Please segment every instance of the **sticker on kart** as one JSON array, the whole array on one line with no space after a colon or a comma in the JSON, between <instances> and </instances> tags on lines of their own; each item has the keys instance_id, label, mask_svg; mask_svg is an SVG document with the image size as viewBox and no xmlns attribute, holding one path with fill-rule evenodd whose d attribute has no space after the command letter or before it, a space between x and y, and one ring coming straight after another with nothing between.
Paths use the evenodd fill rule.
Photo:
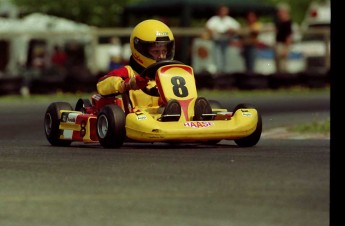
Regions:
<instances>
[{"instance_id":1,"label":"sticker on kart","mask_svg":"<svg viewBox=\"0 0 345 226\"><path fill-rule=\"evenodd\" d=\"M212 122L204 121L206 122L202 121L198 121L196 122L192 121L190 122L185 122L184 125L185 127L198 128L204 128L209 127L214 125L214 123Z\"/></svg>"},{"instance_id":2,"label":"sticker on kart","mask_svg":"<svg viewBox=\"0 0 345 226\"><path fill-rule=\"evenodd\" d=\"M147 118L147 116L145 114L141 113L136 113L137 119L138 120L146 120Z\"/></svg>"},{"instance_id":3,"label":"sticker on kart","mask_svg":"<svg viewBox=\"0 0 345 226\"><path fill-rule=\"evenodd\" d=\"M247 117L251 117L252 115L252 113L248 112L242 112L242 115Z\"/></svg>"}]
</instances>

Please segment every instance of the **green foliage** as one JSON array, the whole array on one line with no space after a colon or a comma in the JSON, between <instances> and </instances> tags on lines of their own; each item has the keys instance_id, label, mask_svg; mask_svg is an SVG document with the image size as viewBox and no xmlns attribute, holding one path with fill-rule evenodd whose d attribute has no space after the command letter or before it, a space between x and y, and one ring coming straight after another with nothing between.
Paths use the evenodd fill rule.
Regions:
<instances>
[{"instance_id":1,"label":"green foliage","mask_svg":"<svg viewBox=\"0 0 345 226\"><path fill-rule=\"evenodd\" d=\"M95 26L102 27L112 27L120 25L120 20L123 8L125 5L131 2L135 2L135 0L96 0L98 1L90 0L61 0L57 1L45 0L36 1L32 0L13 0L15 4L19 7L20 12L25 15L35 12L39 12L69 19L83 23Z\"/></svg>"},{"instance_id":2,"label":"green foliage","mask_svg":"<svg viewBox=\"0 0 345 226\"><path fill-rule=\"evenodd\" d=\"M280 3L285 3L289 4L291 11L291 16L294 22L298 23L299 24L302 22L305 16L307 10L311 2L323 2L326 0L262 0L270 4L276 5Z\"/></svg>"},{"instance_id":3,"label":"green foliage","mask_svg":"<svg viewBox=\"0 0 345 226\"><path fill-rule=\"evenodd\" d=\"M121 17L123 9L126 5L145 0L96 0L98 1L90 0L61 0L57 1L45 0L12 0L19 8L20 12L25 15L35 12L39 12L62 17L83 23L99 27L115 27L121 25ZM269 4L275 5L281 2L287 2L291 7L291 14L294 22L301 23L304 17L306 11L309 5L314 0L261 0ZM319 2L323 0L315 0Z\"/></svg>"}]
</instances>

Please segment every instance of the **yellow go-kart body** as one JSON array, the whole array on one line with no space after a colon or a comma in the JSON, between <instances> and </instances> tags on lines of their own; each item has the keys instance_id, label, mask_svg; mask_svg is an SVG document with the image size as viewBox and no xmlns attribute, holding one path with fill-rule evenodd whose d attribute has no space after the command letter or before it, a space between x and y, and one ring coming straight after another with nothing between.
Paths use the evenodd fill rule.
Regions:
<instances>
[{"instance_id":1,"label":"yellow go-kart body","mask_svg":"<svg viewBox=\"0 0 345 226\"><path fill-rule=\"evenodd\" d=\"M148 69L149 77L156 82L155 94L151 96L150 92L140 90L132 91L127 95L120 97L103 97L98 94L92 96L92 103L84 100L77 104L76 108L72 109L69 104L62 102L55 102L48 107L45 117L45 130L48 141L53 145L69 145L72 141L93 142L100 142L104 148L116 148L121 147L123 143L130 140L140 142L197 142L215 144L222 140L234 140L239 146L248 147L256 145L260 139L262 128L262 122L261 117L257 110L251 104L238 104L231 112L223 108L218 104L214 107L215 102L211 102L212 112L204 115L201 119L195 120L195 106L198 96L195 79L192 67L175 61L164 61ZM169 115L164 113L164 106L171 100L177 101L181 108L180 114Z\"/></svg>"},{"instance_id":2,"label":"yellow go-kart body","mask_svg":"<svg viewBox=\"0 0 345 226\"><path fill-rule=\"evenodd\" d=\"M190 66L178 64L161 66L157 71L156 76L156 80L162 102L166 103L173 98L180 103L182 109L180 118L176 121L172 121L165 122L159 120L162 116L158 106L146 107L148 106L136 106L136 111L127 115L126 120L126 136L132 139L146 142L169 141L191 142L198 141L202 141L221 140L225 139L232 140L247 137L255 131L258 121L258 113L256 109L252 108L238 110L234 115L226 109L218 108L213 108L213 115L211 120L193 121L194 111L194 104L198 96L196 86L193 70ZM146 98L143 92L141 97Z\"/></svg>"}]
</instances>

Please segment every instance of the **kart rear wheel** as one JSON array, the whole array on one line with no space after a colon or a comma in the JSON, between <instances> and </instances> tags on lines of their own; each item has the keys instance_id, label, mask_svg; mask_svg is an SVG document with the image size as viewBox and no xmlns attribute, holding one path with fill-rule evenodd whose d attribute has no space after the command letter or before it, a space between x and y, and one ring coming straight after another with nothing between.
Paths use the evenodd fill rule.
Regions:
<instances>
[{"instance_id":1,"label":"kart rear wheel","mask_svg":"<svg viewBox=\"0 0 345 226\"><path fill-rule=\"evenodd\" d=\"M238 146L243 147L251 147L255 145L259 142L261 136L262 130L262 118L260 113L258 111L258 117L257 126L254 132L248 136L246 137L234 140L234 141ZM250 109L248 108L256 109L254 105L250 104L238 104L233 111L234 115L236 111L240 109Z\"/></svg>"},{"instance_id":2,"label":"kart rear wheel","mask_svg":"<svg viewBox=\"0 0 345 226\"><path fill-rule=\"evenodd\" d=\"M60 111L63 110L71 111L73 110L72 106L68 103L64 102L54 102L49 105L46 111L44 119L44 129L46 137L50 144L54 146L68 146L70 145L72 141L70 140L64 140L60 139L60 135L62 134L62 130L59 129L60 122L61 116Z\"/></svg>"},{"instance_id":3,"label":"kart rear wheel","mask_svg":"<svg viewBox=\"0 0 345 226\"><path fill-rule=\"evenodd\" d=\"M125 122L125 114L122 109L118 106L114 105L107 105L103 108L102 108L97 118L97 134L100 144L105 148L118 148L122 146L126 137Z\"/></svg>"}]
</instances>

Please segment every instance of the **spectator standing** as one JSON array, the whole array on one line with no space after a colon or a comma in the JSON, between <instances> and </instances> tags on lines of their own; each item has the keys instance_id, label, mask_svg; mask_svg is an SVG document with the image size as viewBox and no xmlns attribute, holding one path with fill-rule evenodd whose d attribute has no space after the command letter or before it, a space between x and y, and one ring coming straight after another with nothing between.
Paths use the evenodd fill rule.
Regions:
<instances>
[{"instance_id":1,"label":"spectator standing","mask_svg":"<svg viewBox=\"0 0 345 226\"><path fill-rule=\"evenodd\" d=\"M293 39L292 21L290 15L290 6L284 3L282 3L277 6L275 26L276 32L275 54L275 58L277 73L286 73L287 71L287 64L288 56Z\"/></svg>"},{"instance_id":2,"label":"spectator standing","mask_svg":"<svg viewBox=\"0 0 345 226\"><path fill-rule=\"evenodd\" d=\"M64 48L58 45L54 45L53 52L51 56L51 65L48 69L47 73L50 74L51 77L55 77L61 79L61 80L65 77L66 73L66 64L67 56L64 50Z\"/></svg>"},{"instance_id":3,"label":"spectator standing","mask_svg":"<svg viewBox=\"0 0 345 226\"><path fill-rule=\"evenodd\" d=\"M237 35L240 28L240 23L235 19L229 15L230 9L226 5L222 5L217 8L217 14L208 19L206 23L206 28L209 34L210 38L214 41L215 47L215 60L217 67L217 72L221 73L225 73L225 66L227 65L227 61L226 52L228 47L230 43Z\"/></svg>"},{"instance_id":4,"label":"spectator standing","mask_svg":"<svg viewBox=\"0 0 345 226\"><path fill-rule=\"evenodd\" d=\"M53 66L56 66L60 68L64 68L65 66L66 59L67 57L65 53L61 47L57 45L54 46L54 51L51 57L51 64L52 62Z\"/></svg>"},{"instance_id":5,"label":"spectator standing","mask_svg":"<svg viewBox=\"0 0 345 226\"><path fill-rule=\"evenodd\" d=\"M244 59L247 74L251 74L255 71L254 70L258 40L258 36L262 28L262 25L258 20L256 12L252 11L249 11L246 16L246 21L244 28L242 29L243 47L242 52Z\"/></svg>"},{"instance_id":6,"label":"spectator standing","mask_svg":"<svg viewBox=\"0 0 345 226\"><path fill-rule=\"evenodd\" d=\"M109 59L110 57L109 65L108 69L111 71L112 70L122 67L122 51L121 42L119 38L117 37L111 37L110 44L111 42L111 46L108 51L109 53Z\"/></svg>"},{"instance_id":7,"label":"spectator standing","mask_svg":"<svg viewBox=\"0 0 345 226\"><path fill-rule=\"evenodd\" d=\"M28 96L30 95L30 91L32 87L32 81L36 79L38 79L43 75L43 71L46 69L48 64L47 59L46 49L45 45L36 45L32 46L32 51L30 56L30 50L29 52L29 56L26 69L22 72L23 76L23 82L20 93L24 96Z\"/></svg>"},{"instance_id":8,"label":"spectator standing","mask_svg":"<svg viewBox=\"0 0 345 226\"><path fill-rule=\"evenodd\" d=\"M47 67L47 63L46 52L45 46L38 46L34 47L32 55L31 63L28 68L36 72L34 73L41 74L43 70Z\"/></svg>"}]
</instances>

